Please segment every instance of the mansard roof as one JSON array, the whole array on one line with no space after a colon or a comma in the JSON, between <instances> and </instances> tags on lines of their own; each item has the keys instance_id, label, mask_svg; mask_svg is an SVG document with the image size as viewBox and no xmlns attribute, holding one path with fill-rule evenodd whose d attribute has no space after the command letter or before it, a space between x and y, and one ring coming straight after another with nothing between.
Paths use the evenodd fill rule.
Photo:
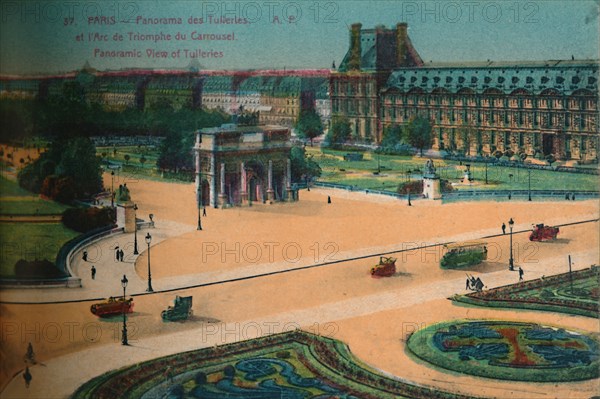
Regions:
<instances>
[{"instance_id":1,"label":"mansard roof","mask_svg":"<svg viewBox=\"0 0 600 399\"><path fill-rule=\"evenodd\" d=\"M375 71L383 69L390 69L389 65L395 65L397 54L397 43L394 35L396 31L395 29L388 29L383 26L372 29L360 29L360 45L361 49L360 60L360 69L363 71ZM407 34L406 39L406 47L407 65L414 66L419 66L423 65L423 61L411 42L410 38ZM349 69L349 64L352 52L352 45L351 45L339 66L338 71L346 73ZM378 40L380 40L379 46L381 50L378 58L377 50Z\"/></svg>"},{"instance_id":2,"label":"mansard roof","mask_svg":"<svg viewBox=\"0 0 600 399\"><path fill-rule=\"evenodd\" d=\"M596 59L588 61L559 61L484 63L466 63L462 65L432 66L397 69L390 76L383 91L393 89L403 92L407 92L414 88L419 88L429 93L442 88L454 93L467 89L479 94L495 89L505 94L509 94L519 90L523 90L522 95L527 93L538 95L549 89L553 89L565 95L570 95L579 90L587 90L593 93L598 91L598 79L599 63Z\"/></svg>"}]
</instances>

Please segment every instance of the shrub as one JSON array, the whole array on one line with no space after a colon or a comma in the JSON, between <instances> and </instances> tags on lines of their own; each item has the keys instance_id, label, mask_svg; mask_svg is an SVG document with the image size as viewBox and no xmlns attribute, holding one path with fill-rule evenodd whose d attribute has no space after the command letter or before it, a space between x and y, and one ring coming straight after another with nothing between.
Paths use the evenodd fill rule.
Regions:
<instances>
[{"instance_id":1,"label":"shrub","mask_svg":"<svg viewBox=\"0 0 600 399\"><path fill-rule=\"evenodd\" d=\"M405 183L400 184L397 190L399 194L406 194L410 191L411 194L420 195L423 191L423 181L421 180L416 180L418 181L413 181Z\"/></svg>"},{"instance_id":2,"label":"shrub","mask_svg":"<svg viewBox=\"0 0 600 399\"><path fill-rule=\"evenodd\" d=\"M442 179L441 182L441 189L442 193L451 192L455 190L450 181Z\"/></svg>"},{"instance_id":3,"label":"shrub","mask_svg":"<svg viewBox=\"0 0 600 399\"><path fill-rule=\"evenodd\" d=\"M41 260L28 261L21 259L15 263L14 267L16 279L51 279L67 277L67 275L61 271L51 262L45 259Z\"/></svg>"},{"instance_id":4,"label":"shrub","mask_svg":"<svg viewBox=\"0 0 600 399\"><path fill-rule=\"evenodd\" d=\"M115 211L111 208L73 208L64 210L62 220L64 225L76 231L84 233L94 229L112 225L115 220Z\"/></svg>"},{"instance_id":5,"label":"shrub","mask_svg":"<svg viewBox=\"0 0 600 399\"><path fill-rule=\"evenodd\" d=\"M69 177L61 177L54 175L50 175L45 178L40 189L40 194L53 200L64 203L69 203L75 199L76 193L76 188L73 179Z\"/></svg>"}]
</instances>

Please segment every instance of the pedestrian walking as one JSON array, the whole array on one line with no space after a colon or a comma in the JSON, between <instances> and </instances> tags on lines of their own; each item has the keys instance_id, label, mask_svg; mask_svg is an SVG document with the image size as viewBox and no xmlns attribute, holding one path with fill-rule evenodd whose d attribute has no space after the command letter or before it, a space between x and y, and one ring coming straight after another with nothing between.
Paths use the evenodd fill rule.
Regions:
<instances>
[{"instance_id":1,"label":"pedestrian walking","mask_svg":"<svg viewBox=\"0 0 600 399\"><path fill-rule=\"evenodd\" d=\"M203 209L202 216L205 217L207 216L206 209L204 206Z\"/></svg>"},{"instance_id":2,"label":"pedestrian walking","mask_svg":"<svg viewBox=\"0 0 600 399\"><path fill-rule=\"evenodd\" d=\"M29 342L26 353L24 357L24 361L27 363L32 364L36 364L35 354L32 346L31 342Z\"/></svg>"},{"instance_id":3,"label":"pedestrian walking","mask_svg":"<svg viewBox=\"0 0 600 399\"><path fill-rule=\"evenodd\" d=\"M83 251L82 257L83 261L87 261L88 254L87 251Z\"/></svg>"},{"instance_id":4,"label":"pedestrian walking","mask_svg":"<svg viewBox=\"0 0 600 399\"><path fill-rule=\"evenodd\" d=\"M522 281L523 279L524 272L522 268L520 266L518 270L519 274L519 281Z\"/></svg>"},{"instance_id":5,"label":"pedestrian walking","mask_svg":"<svg viewBox=\"0 0 600 399\"><path fill-rule=\"evenodd\" d=\"M123 262L124 260L124 252L121 248L119 251L119 258L120 262Z\"/></svg>"},{"instance_id":6,"label":"pedestrian walking","mask_svg":"<svg viewBox=\"0 0 600 399\"><path fill-rule=\"evenodd\" d=\"M466 290L469 290L471 286L470 284L470 280L467 276L466 283Z\"/></svg>"},{"instance_id":7,"label":"pedestrian walking","mask_svg":"<svg viewBox=\"0 0 600 399\"><path fill-rule=\"evenodd\" d=\"M503 236L506 232L506 226L504 222L501 227L503 234Z\"/></svg>"},{"instance_id":8,"label":"pedestrian walking","mask_svg":"<svg viewBox=\"0 0 600 399\"><path fill-rule=\"evenodd\" d=\"M329 204L333 203L331 201L331 197L329 196L328 195L328 199L327 203Z\"/></svg>"},{"instance_id":9,"label":"pedestrian walking","mask_svg":"<svg viewBox=\"0 0 600 399\"><path fill-rule=\"evenodd\" d=\"M29 388L30 383L32 379L32 376L29 370L28 366L26 366L26 369L24 373L23 372L23 377L25 381L26 388Z\"/></svg>"},{"instance_id":10,"label":"pedestrian walking","mask_svg":"<svg viewBox=\"0 0 600 399\"><path fill-rule=\"evenodd\" d=\"M92 264L91 272L91 276L93 280L95 279L96 271L95 265L94 267Z\"/></svg>"},{"instance_id":11,"label":"pedestrian walking","mask_svg":"<svg viewBox=\"0 0 600 399\"><path fill-rule=\"evenodd\" d=\"M512 196L512 193L509 193L508 195L508 199L511 200Z\"/></svg>"},{"instance_id":12,"label":"pedestrian walking","mask_svg":"<svg viewBox=\"0 0 600 399\"><path fill-rule=\"evenodd\" d=\"M120 259L120 250L119 246L116 246L115 249L115 257L116 261L119 261Z\"/></svg>"},{"instance_id":13,"label":"pedestrian walking","mask_svg":"<svg viewBox=\"0 0 600 399\"><path fill-rule=\"evenodd\" d=\"M566 193L565 196L565 200L570 200L570 198L569 193Z\"/></svg>"},{"instance_id":14,"label":"pedestrian walking","mask_svg":"<svg viewBox=\"0 0 600 399\"><path fill-rule=\"evenodd\" d=\"M575 201L575 195L573 192L572 196L572 200Z\"/></svg>"}]
</instances>

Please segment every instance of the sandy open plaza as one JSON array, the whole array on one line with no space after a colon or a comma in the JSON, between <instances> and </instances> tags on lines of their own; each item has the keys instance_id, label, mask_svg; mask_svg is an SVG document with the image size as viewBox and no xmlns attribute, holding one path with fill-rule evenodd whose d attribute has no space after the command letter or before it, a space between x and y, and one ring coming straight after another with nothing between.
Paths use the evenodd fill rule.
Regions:
<instances>
[{"instance_id":1,"label":"sandy open plaza","mask_svg":"<svg viewBox=\"0 0 600 399\"><path fill-rule=\"evenodd\" d=\"M415 200L409 208L405 201L359 192L319 189L301 190L299 202L284 204L263 204L225 209L207 209L207 216L202 218L202 231L196 230L198 212L194 200L194 185L135 180L126 182L142 220L153 214L156 227L138 231L139 256L133 256L133 234L114 235L90 245L87 263L77 256L72 270L82 279L83 288L3 290L1 294L2 338L2 398L68 398L81 384L107 371L166 355L299 328L343 341L360 360L387 375L418 384L479 397L518 398L590 398L598 393L599 379L567 383L532 383L504 381L452 373L415 359L405 350L407 334L436 322L465 319L489 319L533 322L598 334L598 319L547 312L460 306L446 299L455 294L465 294L465 272L480 277L488 289L518 282L518 273L508 271L509 234L502 235L501 224L514 219L514 262L523 269L525 281L568 271L567 255L572 255L574 271L599 263L598 201L462 202L444 204L440 201ZM463 270L442 270L439 266L441 247L413 250L422 245L484 238L489 247L488 261ZM128 319L130 346L120 345L121 318L100 319L90 313L90 305L102 298L122 295L120 280L124 273L129 280L127 295L134 295L135 309ZM193 296L193 316L185 322L163 323L160 314L177 296ZM527 239L532 223L561 225L558 241L533 243ZM379 261L379 253L397 257L398 272L391 278L372 279L368 270ZM37 364L29 369L33 378L28 389L23 382L23 358L29 342L34 346ZM148 251L144 236L152 234L151 257L153 294L146 294ZM116 262L113 250L117 245L125 250L124 262ZM98 271L94 281L89 274L92 263Z\"/></svg>"}]
</instances>

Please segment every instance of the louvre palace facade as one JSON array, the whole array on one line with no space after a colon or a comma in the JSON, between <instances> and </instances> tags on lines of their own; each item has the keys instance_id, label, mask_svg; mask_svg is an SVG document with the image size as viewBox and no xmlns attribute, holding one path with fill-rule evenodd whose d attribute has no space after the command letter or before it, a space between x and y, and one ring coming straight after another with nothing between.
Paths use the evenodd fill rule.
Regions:
<instances>
[{"instance_id":1,"label":"louvre palace facade","mask_svg":"<svg viewBox=\"0 0 600 399\"><path fill-rule=\"evenodd\" d=\"M467 155L486 155L497 151L541 155L553 154L557 159L596 162L598 158L599 133L598 120L598 60L559 60L520 62L506 62L490 61L455 64L425 63L414 48L407 34L407 24L401 23L391 29L380 26L373 29L362 29L361 23L352 25L350 32L350 47L338 69L331 74L331 98L332 114L346 115L350 120L354 133L369 141L380 141L385 127L392 125L404 125L417 115L429 119L433 128L433 148L437 150L457 151Z\"/></svg>"}]
</instances>

